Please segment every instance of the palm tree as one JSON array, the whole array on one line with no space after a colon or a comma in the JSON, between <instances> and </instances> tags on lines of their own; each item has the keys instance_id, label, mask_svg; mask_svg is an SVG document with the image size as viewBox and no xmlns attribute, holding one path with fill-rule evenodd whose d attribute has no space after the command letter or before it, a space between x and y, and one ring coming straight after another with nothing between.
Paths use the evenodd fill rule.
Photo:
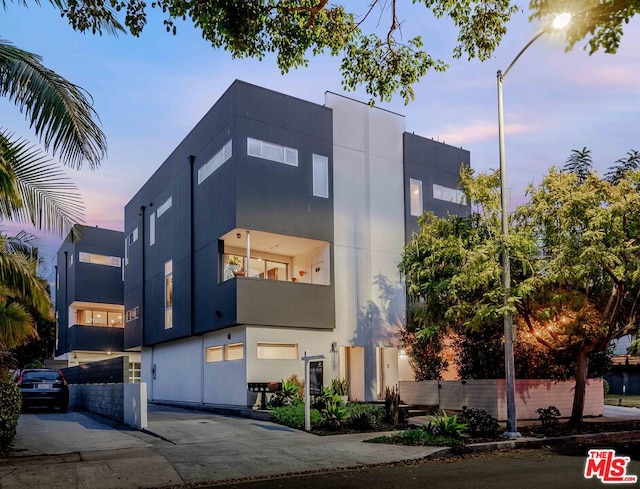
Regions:
<instances>
[{"instance_id":1,"label":"palm tree","mask_svg":"<svg viewBox=\"0 0 640 489\"><path fill-rule=\"evenodd\" d=\"M45 150L70 167L79 169L85 161L93 169L97 168L106 151L106 138L97 123L98 118L92 106L90 97L79 87L42 65L40 57L16 47L0 38L0 95L12 101L24 115ZM56 163L48 158L47 154L4 128L0 128L0 220L29 223L39 230L63 235L82 219L83 207L76 188ZM46 317L52 315L46 284L37 275L37 264L31 253L32 242L24 234L15 238L7 237L0 229L0 350L12 347L37 333L27 307Z\"/></svg>"}]
</instances>

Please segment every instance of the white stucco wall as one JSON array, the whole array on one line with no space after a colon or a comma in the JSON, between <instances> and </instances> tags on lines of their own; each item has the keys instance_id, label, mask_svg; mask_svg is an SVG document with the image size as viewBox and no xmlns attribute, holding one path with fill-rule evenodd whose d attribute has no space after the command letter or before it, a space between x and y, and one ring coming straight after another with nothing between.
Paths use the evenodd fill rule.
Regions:
<instances>
[{"instance_id":1,"label":"white stucco wall","mask_svg":"<svg viewBox=\"0 0 640 489\"><path fill-rule=\"evenodd\" d=\"M336 304L336 332L340 346L364 346L364 381L363 392L365 400L377 400L378 388L376 347L398 347L397 330L404 320L405 290L397 268L404 246L404 198L402 137L404 130L404 118L399 115L328 92L325 98L326 105L333 109L334 137L334 242ZM385 376L385 382L392 386L397 380L397 364Z\"/></svg>"}]
</instances>

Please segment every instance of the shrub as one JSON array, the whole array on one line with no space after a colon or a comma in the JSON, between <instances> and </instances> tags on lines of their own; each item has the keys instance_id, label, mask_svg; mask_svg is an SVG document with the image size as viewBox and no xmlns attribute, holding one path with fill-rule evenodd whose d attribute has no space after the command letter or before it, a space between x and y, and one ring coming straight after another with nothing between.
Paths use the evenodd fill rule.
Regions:
<instances>
[{"instance_id":1,"label":"shrub","mask_svg":"<svg viewBox=\"0 0 640 489\"><path fill-rule=\"evenodd\" d=\"M457 417L459 421L467 425L467 428L470 435L474 436L478 435L485 436L496 436L499 430L499 425L498 420L489 414L486 410L474 408L464 409Z\"/></svg>"},{"instance_id":2,"label":"shrub","mask_svg":"<svg viewBox=\"0 0 640 489\"><path fill-rule=\"evenodd\" d=\"M0 381L0 452L5 453L15 437L21 409L21 394L19 389L16 384L8 380Z\"/></svg>"},{"instance_id":3,"label":"shrub","mask_svg":"<svg viewBox=\"0 0 640 489\"><path fill-rule=\"evenodd\" d=\"M322 412L322 416L323 418L322 422L324 426L330 429L335 429L339 428L342 423L348 418L347 410L339 404L335 403L329 403L326 407Z\"/></svg>"},{"instance_id":4,"label":"shrub","mask_svg":"<svg viewBox=\"0 0 640 489\"><path fill-rule=\"evenodd\" d=\"M418 446L450 446L455 453L461 453L465 444L459 439L448 436L440 435L436 435L430 432L426 425L419 428L409 429L392 435L388 435L375 438L367 441L374 443L383 443L407 445Z\"/></svg>"},{"instance_id":5,"label":"shrub","mask_svg":"<svg viewBox=\"0 0 640 489\"><path fill-rule=\"evenodd\" d=\"M304 430L305 424L305 418L304 405L290 405L292 406L278 407L273 409L270 413L270 417L271 421L300 430ZM310 415L312 427L321 423L322 421L322 414L317 409L311 409Z\"/></svg>"},{"instance_id":6,"label":"shrub","mask_svg":"<svg viewBox=\"0 0 640 489\"><path fill-rule=\"evenodd\" d=\"M370 412L366 411L362 411L350 415L349 420L350 425L359 430L366 430L371 429L376 426L376 422L374 417Z\"/></svg>"},{"instance_id":7,"label":"shrub","mask_svg":"<svg viewBox=\"0 0 640 489\"><path fill-rule=\"evenodd\" d=\"M340 396L334 393L333 389L329 387L324 387L323 392L320 396L316 396L312 401L311 407L320 410L326 409L327 405L330 403L338 404L342 404L342 400Z\"/></svg>"},{"instance_id":8,"label":"shrub","mask_svg":"<svg viewBox=\"0 0 640 489\"><path fill-rule=\"evenodd\" d=\"M394 425L394 426L399 424L401 420L400 405L400 395L398 390L394 387L392 388L386 387L385 394L385 418L386 422Z\"/></svg>"},{"instance_id":9,"label":"shrub","mask_svg":"<svg viewBox=\"0 0 640 489\"><path fill-rule=\"evenodd\" d=\"M378 405L366 403L350 403L345 407L351 422L353 422L354 418L359 416L364 413L370 420L372 424L372 427L380 424L384 420L385 414L384 409Z\"/></svg>"},{"instance_id":10,"label":"shrub","mask_svg":"<svg viewBox=\"0 0 640 489\"><path fill-rule=\"evenodd\" d=\"M340 396L347 396L349 388L349 382L345 379L333 379L331 385L331 389L335 395Z\"/></svg>"},{"instance_id":11,"label":"shrub","mask_svg":"<svg viewBox=\"0 0 640 489\"><path fill-rule=\"evenodd\" d=\"M557 425L559 418L561 414L558 409L554 406L550 406L547 408L540 408L535 411L538 413L543 429L548 429L556 425Z\"/></svg>"},{"instance_id":12,"label":"shrub","mask_svg":"<svg viewBox=\"0 0 640 489\"><path fill-rule=\"evenodd\" d=\"M448 416L444 410L441 415L436 415L432 416L430 421L424 429L429 431L433 434L457 439L468 436L467 431L467 425L458 421L457 415Z\"/></svg>"}]
</instances>

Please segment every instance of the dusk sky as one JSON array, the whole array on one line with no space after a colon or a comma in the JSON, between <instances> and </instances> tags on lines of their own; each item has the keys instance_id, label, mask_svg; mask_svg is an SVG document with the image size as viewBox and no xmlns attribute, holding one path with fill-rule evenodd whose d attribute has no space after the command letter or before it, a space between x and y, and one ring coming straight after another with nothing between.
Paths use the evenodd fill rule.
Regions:
<instances>
[{"instance_id":1,"label":"dusk sky","mask_svg":"<svg viewBox=\"0 0 640 489\"><path fill-rule=\"evenodd\" d=\"M338 58L322 57L310 59L310 66L281 75L272 57L264 60L233 60L227 52L211 48L189 24L179 24L177 37L164 32L161 13L153 13L140 39L129 35L99 37L75 32L45 0L42 7L32 5L28 10L10 2L0 21L3 38L44 58L44 64L90 92L108 140L108 156L96 172L86 168L68 172L81 191L85 204L85 224L123 230L123 207L236 78L320 104L324 103L324 91L337 92L362 101L369 100L364 91L346 93L342 90ZM544 36L533 45L510 72L504 83L507 171L513 206L524 201L525 185L538 182L550 166L564 164L572 149L591 148L596 168L601 172L632 149L640 150L637 131L640 126L640 24L637 19L626 26L621 48L615 56L598 53L589 57L580 44L567 54L558 34ZM429 73L416 88L416 99L405 107L400 97L378 106L405 115L405 130L470 150L472 167L481 172L498 166L496 70L506 68L516 54L542 26L528 22L526 13L518 16L508 25L508 33L491 60L484 62L451 59L456 33L448 19L435 20L423 6L406 4L406 10L400 12L405 40L420 32L429 52L451 64L446 73ZM0 103L0 126L37 142L15 106L2 99ZM45 237L41 247L52 258L59 244L60 238ZM369 2L351 2L354 12L364 12Z\"/></svg>"}]
</instances>

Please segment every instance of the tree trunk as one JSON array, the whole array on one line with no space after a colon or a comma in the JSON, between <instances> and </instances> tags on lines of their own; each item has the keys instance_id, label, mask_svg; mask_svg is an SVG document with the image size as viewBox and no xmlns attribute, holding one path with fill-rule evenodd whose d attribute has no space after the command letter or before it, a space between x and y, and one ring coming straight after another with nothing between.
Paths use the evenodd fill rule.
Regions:
<instances>
[{"instance_id":1,"label":"tree trunk","mask_svg":"<svg viewBox=\"0 0 640 489\"><path fill-rule=\"evenodd\" d=\"M580 348L577 355L577 365L575 379L576 382L575 387L573 404L571 417L568 424L575 425L582 424L585 400L585 395L587 378L588 366L589 361L587 352Z\"/></svg>"}]
</instances>

